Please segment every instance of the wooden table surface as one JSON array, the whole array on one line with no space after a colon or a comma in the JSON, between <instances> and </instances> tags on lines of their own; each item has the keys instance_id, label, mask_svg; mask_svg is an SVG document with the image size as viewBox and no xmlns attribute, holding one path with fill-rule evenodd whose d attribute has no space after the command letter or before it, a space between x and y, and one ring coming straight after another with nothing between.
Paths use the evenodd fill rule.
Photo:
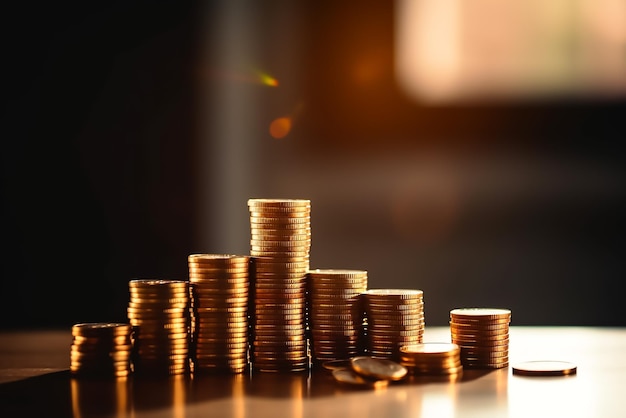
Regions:
<instances>
[{"instance_id":1,"label":"wooden table surface","mask_svg":"<svg viewBox=\"0 0 626 418\"><path fill-rule=\"evenodd\" d=\"M577 373L571 376L531 377L512 374L512 367L495 370L466 370L460 379L419 379L396 382L383 389L353 389L337 383L327 371L317 370L306 373L261 373L213 376L179 376L147 379L135 376L124 379L73 379L68 372L71 330L0 332L0 417L200 417L235 418L258 417L278 418L291 417L339 418L392 417L525 417L626 417L626 328L560 327L511 327L509 349L510 366L525 360L565 360L577 364ZM450 342L449 329L445 327L426 327L424 342Z\"/></svg>"}]
</instances>

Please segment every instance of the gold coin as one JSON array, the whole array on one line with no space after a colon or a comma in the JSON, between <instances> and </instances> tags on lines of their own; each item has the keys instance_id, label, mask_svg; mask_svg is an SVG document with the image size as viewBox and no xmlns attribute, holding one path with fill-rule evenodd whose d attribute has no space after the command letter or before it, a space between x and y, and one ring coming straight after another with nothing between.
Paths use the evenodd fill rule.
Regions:
<instances>
[{"instance_id":1,"label":"gold coin","mask_svg":"<svg viewBox=\"0 0 626 418\"><path fill-rule=\"evenodd\" d=\"M309 251L293 252L262 251L258 251L250 250L251 254L257 256L263 256L270 257L274 258L277 262L286 262L284 263L299 262L306 263L304 270L308 269L309 255Z\"/></svg>"},{"instance_id":2,"label":"gold coin","mask_svg":"<svg viewBox=\"0 0 626 418\"><path fill-rule=\"evenodd\" d=\"M509 309L491 308L457 308L450 311L450 316L453 320L460 319L479 319L483 320L496 319L507 319L511 317L511 312Z\"/></svg>"},{"instance_id":3,"label":"gold coin","mask_svg":"<svg viewBox=\"0 0 626 418\"><path fill-rule=\"evenodd\" d=\"M189 303L190 299L189 297L181 298L175 298L151 299L147 299L136 297L132 297L127 307L136 308L154 309L167 308L175 308L186 307Z\"/></svg>"},{"instance_id":4,"label":"gold coin","mask_svg":"<svg viewBox=\"0 0 626 418\"><path fill-rule=\"evenodd\" d=\"M174 280L152 279L133 279L128 282L130 288L142 288L146 289L151 288L184 288L188 286L188 282L184 280Z\"/></svg>"},{"instance_id":5,"label":"gold coin","mask_svg":"<svg viewBox=\"0 0 626 418\"><path fill-rule=\"evenodd\" d=\"M291 236L311 234L312 231L310 223L306 224L299 223L291 224L285 223L281 224L269 223L264 224L262 223L253 223L250 228L251 236L256 235L289 235Z\"/></svg>"},{"instance_id":6,"label":"gold coin","mask_svg":"<svg viewBox=\"0 0 626 418\"><path fill-rule=\"evenodd\" d=\"M534 361L527 361L518 363L512 366L512 372L517 375L532 376L559 376L577 374L577 365L571 362L554 360L536 360Z\"/></svg>"},{"instance_id":7,"label":"gold coin","mask_svg":"<svg viewBox=\"0 0 626 418\"><path fill-rule=\"evenodd\" d=\"M268 231L266 228L261 230L257 230L251 233L251 240L262 241L307 241L311 242L312 235L310 231L306 231L305 233L297 234L290 230L286 231L276 231L278 232Z\"/></svg>"},{"instance_id":8,"label":"gold coin","mask_svg":"<svg viewBox=\"0 0 626 418\"><path fill-rule=\"evenodd\" d=\"M201 297L205 296L210 297L222 297L226 298L239 297L248 297L249 292L249 288L246 284L246 286L241 286L229 288L224 288L204 286L200 286L193 290L193 297Z\"/></svg>"},{"instance_id":9,"label":"gold coin","mask_svg":"<svg viewBox=\"0 0 626 418\"><path fill-rule=\"evenodd\" d=\"M311 205L306 203L298 204L294 204L287 206L283 204L273 203L272 204L256 202L248 205L250 212L277 213L281 214L286 213L299 213L304 212L308 213L311 212Z\"/></svg>"},{"instance_id":10,"label":"gold coin","mask_svg":"<svg viewBox=\"0 0 626 418\"><path fill-rule=\"evenodd\" d=\"M248 272L250 268L250 262L249 261L240 264L224 265L217 265L206 263L188 263L188 270L191 272L221 273L234 274L240 274Z\"/></svg>"},{"instance_id":11,"label":"gold coin","mask_svg":"<svg viewBox=\"0 0 626 418\"><path fill-rule=\"evenodd\" d=\"M249 261L249 256L245 255L229 254L205 253L197 253L188 255L188 263L199 263L203 262L211 264L220 265L245 264Z\"/></svg>"},{"instance_id":12,"label":"gold coin","mask_svg":"<svg viewBox=\"0 0 626 418\"><path fill-rule=\"evenodd\" d=\"M138 299L146 301L152 301L156 302L164 300L175 299L184 299L189 298L189 289L182 291L170 291L164 292L142 291L130 291L129 296L132 301Z\"/></svg>"},{"instance_id":13,"label":"gold coin","mask_svg":"<svg viewBox=\"0 0 626 418\"><path fill-rule=\"evenodd\" d=\"M313 269L308 271L309 276L313 279L324 278L331 278L336 280L341 279L359 279L366 278L368 273L366 270L340 269Z\"/></svg>"},{"instance_id":14,"label":"gold coin","mask_svg":"<svg viewBox=\"0 0 626 418\"><path fill-rule=\"evenodd\" d=\"M217 297L195 297L193 303L195 309L212 308L247 308L251 300L247 297L237 298L227 298L221 299Z\"/></svg>"},{"instance_id":15,"label":"gold coin","mask_svg":"<svg viewBox=\"0 0 626 418\"><path fill-rule=\"evenodd\" d=\"M253 284L255 288L258 286L273 286L289 288L291 287L296 288L306 289L306 279L299 273L295 274L289 275L265 274L261 275L256 275Z\"/></svg>"},{"instance_id":16,"label":"gold coin","mask_svg":"<svg viewBox=\"0 0 626 418\"><path fill-rule=\"evenodd\" d=\"M131 330L131 324L125 323L93 322L95 323L77 323L72 326L72 335L80 337L94 336L98 337L100 336L113 335L117 336L120 335L129 334Z\"/></svg>"},{"instance_id":17,"label":"gold coin","mask_svg":"<svg viewBox=\"0 0 626 418\"><path fill-rule=\"evenodd\" d=\"M367 298L373 300L381 300L404 299L415 299L423 297L423 291L416 289L370 289L362 293Z\"/></svg>"},{"instance_id":18,"label":"gold coin","mask_svg":"<svg viewBox=\"0 0 626 418\"><path fill-rule=\"evenodd\" d=\"M210 269L190 268L188 271L188 275L190 282L190 287L192 288L205 282L208 284L214 283L223 284L229 286L238 285L236 284L248 282L250 278L251 270L247 269L232 270L214 269Z\"/></svg>"},{"instance_id":19,"label":"gold coin","mask_svg":"<svg viewBox=\"0 0 626 418\"><path fill-rule=\"evenodd\" d=\"M143 313L129 312L127 315L129 321L135 325L138 325L142 323L146 323L150 321L157 321L163 323L176 323L176 321L184 322L184 320L189 320L189 312L178 314L166 314Z\"/></svg>"},{"instance_id":20,"label":"gold coin","mask_svg":"<svg viewBox=\"0 0 626 418\"><path fill-rule=\"evenodd\" d=\"M452 354L456 354L460 353L460 348L457 344L449 343L429 342L431 343L426 343L404 346L400 348L401 353L412 356L446 357Z\"/></svg>"},{"instance_id":21,"label":"gold coin","mask_svg":"<svg viewBox=\"0 0 626 418\"><path fill-rule=\"evenodd\" d=\"M290 212L270 211L250 211L249 214L251 220L264 219L274 219L278 218L283 219L310 219L311 215L311 211L310 210L306 211L294 211Z\"/></svg>"},{"instance_id":22,"label":"gold coin","mask_svg":"<svg viewBox=\"0 0 626 418\"><path fill-rule=\"evenodd\" d=\"M281 207L291 207L310 206L312 201L308 199L294 198L250 198L247 203L250 207L262 206Z\"/></svg>"},{"instance_id":23,"label":"gold coin","mask_svg":"<svg viewBox=\"0 0 626 418\"><path fill-rule=\"evenodd\" d=\"M73 335L72 340L74 344L94 345L98 345L103 344L108 345L125 344L129 341L131 334L132 330L132 326L129 324L125 324L128 325L128 330L118 335L114 333L110 333L107 335L95 335L91 336L89 335L85 336L81 335Z\"/></svg>"},{"instance_id":24,"label":"gold coin","mask_svg":"<svg viewBox=\"0 0 626 418\"><path fill-rule=\"evenodd\" d=\"M285 201L280 201L276 200L270 201L257 201L248 202L249 211L262 211L285 212L311 211L311 206L310 202L304 201L293 201L288 203Z\"/></svg>"},{"instance_id":25,"label":"gold coin","mask_svg":"<svg viewBox=\"0 0 626 418\"><path fill-rule=\"evenodd\" d=\"M457 334L464 335L481 335L488 336L503 335L507 335L510 328L508 324L503 324L503 326L495 327L482 327L482 329L479 325L469 326L459 326L451 323L450 327L450 331Z\"/></svg>"},{"instance_id":26,"label":"gold coin","mask_svg":"<svg viewBox=\"0 0 626 418\"><path fill-rule=\"evenodd\" d=\"M351 363L352 367L359 375L371 378L390 380L401 380L407 373L407 369L403 366L396 362L386 359L377 358L369 356L359 356L351 358Z\"/></svg>"},{"instance_id":27,"label":"gold coin","mask_svg":"<svg viewBox=\"0 0 626 418\"><path fill-rule=\"evenodd\" d=\"M295 257L302 257L304 258L309 256L310 246L306 245L286 247L270 246L264 246L256 245L250 247L250 252L252 255L273 256L284 257L282 256Z\"/></svg>"},{"instance_id":28,"label":"gold coin","mask_svg":"<svg viewBox=\"0 0 626 418\"><path fill-rule=\"evenodd\" d=\"M248 306L230 306L228 303L223 306L194 306L192 311L194 315L202 316L217 315L222 315L224 314L237 316L246 314L248 310Z\"/></svg>"},{"instance_id":29,"label":"gold coin","mask_svg":"<svg viewBox=\"0 0 626 418\"><path fill-rule=\"evenodd\" d=\"M92 353L100 353L121 352L128 351L132 350L133 345L129 339L123 344L80 344L72 343L70 348L73 352Z\"/></svg>"},{"instance_id":30,"label":"gold coin","mask_svg":"<svg viewBox=\"0 0 626 418\"><path fill-rule=\"evenodd\" d=\"M302 276L306 278L306 273L309 268L309 261L308 257L303 257L297 258L293 261L286 261L275 257L263 256L256 256L253 263L255 272L259 273L265 271L269 272L282 271L289 272L287 271L298 269L303 269Z\"/></svg>"},{"instance_id":31,"label":"gold coin","mask_svg":"<svg viewBox=\"0 0 626 418\"><path fill-rule=\"evenodd\" d=\"M363 377L358 374L353 370L349 369L335 369L337 370L332 370L332 374L336 381L340 382L340 383L357 387L376 388L374 389L382 388L388 386L388 380L380 379L382 380L373 380L367 379Z\"/></svg>"},{"instance_id":32,"label":"gold coin","mask_svg":"<svg viewBox=\"0 0 626 418\"><path fill-rule=\"evenodd\" d=\"M310 235L308 238L301 238L307 235L296 235L292 233L283 233L283 235L276 235L279 233L273 233L271 234L266 234L262 235L256 234L250 240L250 246L251 248L259 246L262 247L266 247L282 249L287 249L297 247L305 247L311 250L312 246L312 239Z\"/></svg>"},{"instance_id":33,"label":"gold coin","mask_svg":"<svg viewBox=\"0 0 626 418\"><path fill-rule=\"evenodd\" d=\"M135 333L135 338L145 339L149 337L155 337L157 336L169 339L176 338L174 339L180 338L179 336L188 334L188 324L164 324L166 325L160 324L155 325L153 324L143 324L137 325L137 329Z\"/></svg>"},{"instance_id":34,"label":"gold coin","mask_svg":"<svg viewBox=\"0 0 626 418\"><path fill-rule=\"evenodd\" d=\"M283 216L279 213L268 213L269 216L255 216L252 211L250 214L250 225L266 223L279 224L310 224L311 220L310 214L308 212L304 212L302 216L291 217L289 216Z\"/></svg>"}]
</instances>

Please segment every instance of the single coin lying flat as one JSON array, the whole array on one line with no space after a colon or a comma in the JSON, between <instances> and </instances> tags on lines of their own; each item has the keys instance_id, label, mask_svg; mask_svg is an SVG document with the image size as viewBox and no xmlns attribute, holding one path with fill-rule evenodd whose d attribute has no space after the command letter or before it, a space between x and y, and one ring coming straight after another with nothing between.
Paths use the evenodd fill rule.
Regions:
<instances>
[{"instance_id":1,"label":"single coin lying flat","mask_svg":"<svg viewBox=\"0 0 626 418\"><path fill-rule=\"evenodd\" d=\"M541 361L528 361L519 363L513 366L512 369L513 374L531 376L559 376L576 374L577 370L577 366L573 363L566 361L543 360Z\"/></svg>"}]
</instances>

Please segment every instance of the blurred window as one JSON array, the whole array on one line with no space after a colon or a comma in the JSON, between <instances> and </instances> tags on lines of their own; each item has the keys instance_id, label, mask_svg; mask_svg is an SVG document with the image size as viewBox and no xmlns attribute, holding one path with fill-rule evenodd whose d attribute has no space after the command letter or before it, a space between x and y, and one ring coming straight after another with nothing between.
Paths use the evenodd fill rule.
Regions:
<instances>
[{"instance_id":1,"label":"blurred window","mask_svg":"<svg viewBox=\"0 0 626 418\"><path fill-rule=\"evenodd\" d=\"M437 102L493 99L585 97L604 98L626 97L626 0L396 0L396 75L400 87L411 96L423 102Z\"/></svg>"}]
</instances>

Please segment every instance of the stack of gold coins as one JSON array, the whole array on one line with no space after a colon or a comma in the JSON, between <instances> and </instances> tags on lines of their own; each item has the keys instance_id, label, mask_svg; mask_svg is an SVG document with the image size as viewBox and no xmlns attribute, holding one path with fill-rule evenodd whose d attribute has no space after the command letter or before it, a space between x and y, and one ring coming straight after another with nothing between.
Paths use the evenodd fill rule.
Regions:
<instances>
[{"instance_id":1,"label":"stack of gold coins","mask_svg":"<svg viewBox=\"0 0 626 418\"><path fill-rule=\"evenodd\" d=\"M192 289L192 358L194 373L203 372L221 372L240 373L245 371L248 366L249 337L248 314L249 292L249 256L222 254L193 254L188 256L189 278Z\"/></svg>"},{"instance_id":2,"label":"stack of gold coins","mask_svg":"<svg viewBox=\"0 0 626 418\"><path fill-rule=\"evenodd\" d=\"M413 344L422 343L425 324L424 315L423 291L415 289L371 289L362 293L367 324L367 342L366 351L369 355L399 361L400 357L400 347Z\"/></svg>"},{"instance_id":3,"label":"stack of gold coins","mask_svg":"<svg viewBox=\"0 0 626 418\"><path fill-rule=\"evenodd\" d=\"M431 342L404 346L400 348L400 363L408 369L410 374L417 375L457 375L462 373L463 369L460 356L460 348L457 344L451 343L443 343Z\"/></svg>"},{"instance_id":4,"label":"stack of gold coins","mask_svg":"<svg viewBox=\"0 0 626 418\"><path fill-rule=\"evenodd\" d=\"M362 338L363 328L363 313L360 301L360 294L367 290L367 271L363 270L333 269L316 269L308 271L308 322L311 340L311 353L313 365L321 364L326 361L350 358L362 354L364 350Z\"/></svg>"},{"instance_id":5,"label":"stack of gold coins","mask_svg":"<svg viewBox=\"0 0 626 418\"><path fill-rule=\"evenodd\" d=\"M252 333L251 361L254 369L260 371L303 371L308 369L309 363L306 329L306 275L309 269L309 255L311 244L311 234L310 219L311 205L309 200L299 199L248 199L248 205L250 213L251 235L251 253L254 263L254 271Z\"/></svg>"},{"instance_id":6,"label":"stack of gold coins","mask_svg":"<svg viewBox=\"0 0 626 418\"><path fill-rule=\"evenodd\" d=\"M481 308L458 308L450 311L450 326L452 342L460 346L462 363L464 367L473 368L499 368L508 367L509 362L508 355L509 333L509 325L511 317L511 311L507 309Z\"/></svg>"},{"instance_id":7,"label":"stack of gold coins","mask_svg":"<svg viewBox=\"0 0 626 418\"><path fill-rule=\"evenodd\" d=\"M182 374L189 371L190 298L188 281L174 280L136 279L129 282L130 300L127 311L130 323L133 327L135 339L134 344L133 365L135 373L154 374Z\"/></svg>"},{"instance_id":8,"label":"stack of gold coins","mask_svg":"<svg viewBox=\"0 0 626 418\"><path fill-rule=\"evenodd\" d=\"M72 326L72 334L73 338L70 357L70 373L79 376L125 377L131 372L131 355L132 351L131 330L131 325L123 323L80 323Z\"/></svg>"}]
</instances>

